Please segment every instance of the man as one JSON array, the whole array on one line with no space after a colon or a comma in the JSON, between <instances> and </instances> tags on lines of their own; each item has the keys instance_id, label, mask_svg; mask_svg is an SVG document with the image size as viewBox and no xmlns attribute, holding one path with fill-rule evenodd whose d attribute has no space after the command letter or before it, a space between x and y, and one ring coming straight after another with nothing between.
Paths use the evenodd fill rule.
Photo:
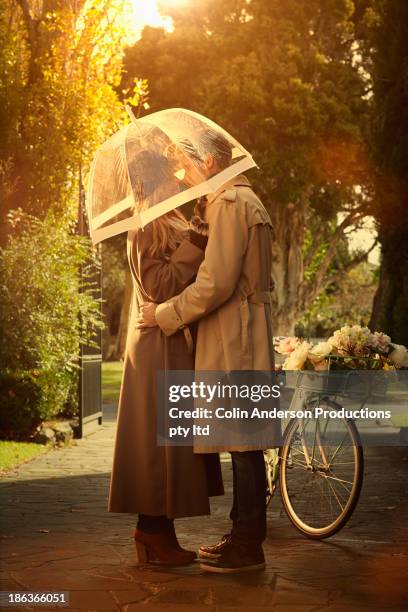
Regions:
<instances>
[{"instance_id":1,"label":"man","mask_svg":"<svg viewBox=\"0 0 408 612\"><path fill-rule=\"evenodd\" d=\"M270 371L274 369L271 318L272 227L268 213L253 191L247 178L243 174L229 180L219 189L207 197L203 207L204 219L208 224L208 242L204 260L199 269L195 282L170 301L157 305L152 303L143 305L140 326L159 326L166 335L170 335L198 320L195 371L217 370L221 371L257 370ZM266 535L266 484L263 451L229 447L213 449L231 451L233 474L233 506L230 516L233 523L231 532L215 545L200 547L201 567L207 571L231 573L260 569L265 565L262 543ZM203 171L208 178L230 166L232 161L230 144L221 136L207 133L201 148Z\"/></svg>"}]
</instances>

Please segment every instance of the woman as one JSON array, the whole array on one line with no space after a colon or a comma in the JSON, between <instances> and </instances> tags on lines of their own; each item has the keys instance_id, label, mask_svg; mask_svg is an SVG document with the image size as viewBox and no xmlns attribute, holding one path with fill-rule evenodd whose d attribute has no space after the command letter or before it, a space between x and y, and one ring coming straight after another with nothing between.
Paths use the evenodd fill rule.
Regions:
<instances>
[{"instance_id":1,"label":"woman","mask_svg":"<svg viewBox=\"0 0 408 612\"><path fill-rule=\"evenodd\" d=\"M210 514L208 495L224 494L218 455L195 455L191 447L156 446L157 422L156 374L158 370L194 369L194 357L183 330L167 338L158 327L139 330L136 325L140 306L146 301L161 302L176 295L192 282L204 256L205 242L202 236L190 229L185 217L177 209L150 223L142 230L128 232L127 253L134 287L125 355L108 507L108 511L138 513L139 517L134 535L139 561L171 565L182 565L192 562L196 556L195 552L185 550L179 547L172 520L176 518ZM139 198L142 189L145 206L165 198L164 190L169 190L169 178L163 171L165 158L159 155L161 171L157 173L157 165L149 152L150 178L139 186Z\"/></svg>"}]
</instances>

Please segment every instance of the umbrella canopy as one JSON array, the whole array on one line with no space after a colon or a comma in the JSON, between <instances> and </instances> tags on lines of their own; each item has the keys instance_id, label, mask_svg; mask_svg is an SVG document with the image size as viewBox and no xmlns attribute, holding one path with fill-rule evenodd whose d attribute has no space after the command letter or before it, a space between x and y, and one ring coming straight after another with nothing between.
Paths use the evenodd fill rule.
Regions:
<instances>
[{"instance_id":1,"label":"umbrella canopy","mask_svg":"<svg viewBox=\"0 0 408 612\"><path fill-rule=\"evenodd\" d=\"M153 220L175 208L198 197L214 192L228 180L256 165L250 153L235 139L222 128L202 115L188 110L175 108L158 112L136 119L109 138L97 151L91 166L88 182L86 205L91 236L94 244L117 234L144 226ZM205 165L205 160L210 153L217 162L217 172L209 177Z\"/></svg>"}]
</instances>

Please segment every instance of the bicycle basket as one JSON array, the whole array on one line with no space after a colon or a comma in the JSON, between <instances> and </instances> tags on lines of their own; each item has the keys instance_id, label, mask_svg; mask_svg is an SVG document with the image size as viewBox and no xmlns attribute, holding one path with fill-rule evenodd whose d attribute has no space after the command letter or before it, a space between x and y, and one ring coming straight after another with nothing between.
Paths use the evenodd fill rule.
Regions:
<instances>
[{"instance_id":1,"label":"bicycle basket","mask_svg":"<svg viewBox=\"0 0 408 612\"><path fill-rule=\"evenodd\" d=\"M286 371L286 388L301 389L301 390L312 393L331 395L338 395L353 398L384 397L387 392L389 372L360 370L330 370L328 371Z\"/></svg>"}]
</instances>

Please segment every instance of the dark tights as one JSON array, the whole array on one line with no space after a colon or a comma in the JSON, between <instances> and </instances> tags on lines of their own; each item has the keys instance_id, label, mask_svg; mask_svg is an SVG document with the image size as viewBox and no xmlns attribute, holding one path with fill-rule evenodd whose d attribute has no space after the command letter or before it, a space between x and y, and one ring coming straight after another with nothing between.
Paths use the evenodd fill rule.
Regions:
<instances>
[{"instance_id":1,"label":"dark tights","mask_svg":"<svg viewBox=\"0 0 408 612\"><path fill-rule=\"evenodd\" d=\"M173 527L173 519L167 517L163 515L155 516L139 514L138 519L137 525L137 529L145 533L151 534L171 531Z\"/></svg>"}]
</instances>

